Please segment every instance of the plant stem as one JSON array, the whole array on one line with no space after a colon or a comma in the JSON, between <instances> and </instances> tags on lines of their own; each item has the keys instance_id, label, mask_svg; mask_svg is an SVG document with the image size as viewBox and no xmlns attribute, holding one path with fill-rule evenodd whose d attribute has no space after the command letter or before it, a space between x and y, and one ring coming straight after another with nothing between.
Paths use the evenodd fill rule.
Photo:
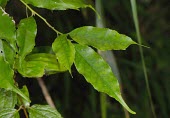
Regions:
<instances>
[{"instance_id":1,"label":"plant stem","mask_svg":"<svg viewBox=\"0 0 170 118\"><path fill-rule=\"evenodd\" d=\"M156 118L156 116L153 103L151 95L150 86L149 85L147 72L146 67L145 61L143 53L143 50L141 46L142 43L141 36L139 28L138 18L137 14L136 1L137 0L131 0L131 4L132 8L133 18L134 22L137 35L137 39L139 44L139 49L142 62L142 65L145 79L147 90L149 98L150 104L151 104L151 108L154 118Z\"/></svg>"},{"instance_id":2,"label":"plant stem","mask_svg":"<svg viewBox=\"0 0 170 118\"><path fill-rule=\"evenodd\" d=\"M48 27L49 27L58 34L62 34L62 33L55 29L51 24L47 22L47 20L35 11L28 5L22 0L19 0L32 12L33 16L35 14L36 15L46 23Z\"/></svg>"},{"instance_id":3,"label":"plant stem","mask_svg":"<svg viewBox=\"0 0 170 118\"><path fill-rule=\"evenodd\" d=\"M50 95L44 82L42 79L43 78L37 78L39 85L41 88L43 94L48 104L52 107L56 109L56 108L52 99Z\"/></svg>"}]
</instances>

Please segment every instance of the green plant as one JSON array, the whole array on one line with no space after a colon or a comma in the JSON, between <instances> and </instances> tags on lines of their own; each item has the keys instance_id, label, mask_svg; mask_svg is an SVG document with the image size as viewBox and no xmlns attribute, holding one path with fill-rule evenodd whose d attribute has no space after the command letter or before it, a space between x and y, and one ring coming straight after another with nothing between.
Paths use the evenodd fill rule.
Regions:
<instances>
[{"instance_id":1,"label":"green plant","mask_svg":"<svg viewBox=\"0 0 170 118\"><path fill-rule=\"evenodd\" d=\"M46 2L42 0L19 0L32 12L32 16L22 19L16 28L14 20L6 13L2 7L6 7L5 6L8 0L4 0L0 2L1 7L0 10L0 75L1 73L0 80L0 117L10 117L19 118L19 111L23 109L25 116L28 118L28 112L30 118L49 117L55 117L60 118L61 116L57 111L49 106L45 105L34 105L30 106L31 101L29 97L28 87L24 86L20 89L14 75L18 72L24 77L31 78L35 78L39 79L44 75L50 75L55 73L59 73L67 71L71 74L71 66L74 64L78 72L84 76L87 82L91 83L96 90L103 92L114 98L122 104L130 113L135 114L125 103L121 96L119 85L117 80L108 64L105 62L99 54L95 52L94 48L105 51L106 50L125 50L130 44L138 44L127 36L118 33L117 31L106 28L99 28L91 26L84 26L73 30L68 33L64 34L58 31L45 20L47 19L44 18L31 8L28 4L30 4L36 7L53 10L59 10L76 9L89 7L95 11L92 7L79 0L66 0L58 1L50 0ZM36 15L40 18L53 30L57 33L57 37L52 44L51 48L51 52L46 52L40 53L35 51L35 39L37 32L37 25L33 15Z\"/></svg>"}]
</instances>

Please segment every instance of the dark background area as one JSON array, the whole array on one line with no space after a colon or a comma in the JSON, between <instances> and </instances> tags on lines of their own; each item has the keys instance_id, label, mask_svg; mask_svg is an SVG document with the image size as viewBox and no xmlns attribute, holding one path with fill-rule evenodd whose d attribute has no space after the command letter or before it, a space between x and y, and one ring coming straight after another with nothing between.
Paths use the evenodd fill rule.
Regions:
<instances>
[{"instance_id":1,"label":"dark background area","mask_svg":"<svg viewBox=\"0 0 170 118\"><path fill-rule=\"evenodd\" d=\"M140 29L143 41L143 44L148 46L151 48L143 48L146 62L147 71L149 78L149 83L157 118L170 118L170 96L169 92L170 88L170 45L170 0L137 0L137 3ZM93 89L93 88L82 76L78 74L73 65L72 69L73 79L68 72L43 77L44 80L59 112L66 118L100 118L101 116L100 110L99 93ZM134 115L130 114L130 118L153 118L152 114L145 83L139 50L138 46L132 45L125 51L114 51L117 61L121 78L121 85L125 101L138 114ZM107 27L116 30L121 33L129 36L136 41L136 36L134 24L133 22L131 9L130 0L103 0L104 19ZM31 6L33 9L46 18L48 22L58 30L64 33L67 33L75 28L87 25L95 26L95 13L91 10L89 8L78 11L74 10L60 11L52 11L45 9L36 8ZM36 39L36 46L50 46L56 37L56 35L42 20L35 16L38 28L38 33ZM46 104L46 102L36 79L28 78L22 78L18 80L21 85L26 84L29 90L32 104ZM10 0L6 6L6 10L14 19L18 24L21 19L26 17L26 7L18 0ZM123 108L119 103L108 96L107 100L108 114L108 118L123 118L125 117ZM85 0L94 6L95 1Z\"/></svg>"}]
</instances>

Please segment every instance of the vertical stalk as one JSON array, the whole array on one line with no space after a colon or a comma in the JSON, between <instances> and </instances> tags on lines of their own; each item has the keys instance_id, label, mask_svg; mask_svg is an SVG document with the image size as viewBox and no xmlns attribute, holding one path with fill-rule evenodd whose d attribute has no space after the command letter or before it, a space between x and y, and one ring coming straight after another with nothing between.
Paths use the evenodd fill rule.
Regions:
<instances>
[{"instance_id":1,"label":"vertical stalk","mask_svg":"<svg viewBox=\"0 0 170 118\"><path fill-rule=\"evenodd\" d=\"M150 87L149 85L147 72L146 67L145 61L143 53L143 50L141 46L142 42L141 37L139 26L137 12L136 4L136 0L131 0L132 11L134 23L136 31L138 43L140 44L139 47L140 54L142 62L143 71L145 79L147 90L149 99L151 106L151 108L154 118L156 118L156 116L153 103L151 95Z\"/></svg>"}]
</instances>

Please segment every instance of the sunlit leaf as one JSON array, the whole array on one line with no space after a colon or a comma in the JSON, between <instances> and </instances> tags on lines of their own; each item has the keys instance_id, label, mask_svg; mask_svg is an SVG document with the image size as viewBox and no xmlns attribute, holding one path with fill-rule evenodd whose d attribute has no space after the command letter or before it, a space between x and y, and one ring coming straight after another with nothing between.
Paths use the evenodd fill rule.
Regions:
<instances>
[{"instance_id":1,"label":"sunlit leaf","mask_svg":"<svg viewBox=\"0 0 170 118\"><path fill-rule=\"evenodd\" d=\"M95 89L101 92L103 92L114 98L118 101L130 112L134 114L135 112L132 111L126 104L121 96L119 84L116 78L113 74L111 69L107 63L103 60L99 54L98 54L91 48L90 47L77 44L75 44L75 51L76 49L75 58L75 64L76 68L80 74L82 74L88 82L92 84Z\"/></svg>"},{"instance_id":2,"label":"sunlit leaf","mask_svg":"<svg viewBox=\"0 0 170 118\"><path fill-rule=\"evenodd\" d=\"M44 8L52 10L61 10L72 9L76 9L89 7L93 9L90 5L86 5L83 1L84 0L47 0L49 1L45 0L21 0L28 4L30 4L37 7Z\"/></svg>"},{"instance_id":3,"label":"sunlit leaf","mask_svg":"<svg viewBox=\"0 0 170 118\"><path fill-rule=\"evenodd\" d=\"M48 105L34 105L28 109L29 115L30 118L62 118L62 117L58 111L53 108L52 108Z\"/></svg>"},{"instance_id":4,"label":"sunlit leaf","mask_svg":"<svg viewBox=\"0 0 170 118\"><path fill-rule=\"evenodd\" d=\"M89 45L101 50L125 50L128 46L132 44L137 44L131 38L122 34L119 34L117 31L106 28L100 28L89 26L83 26L85 27L81 27L74 30L69 33L72 39L79 43L80 44Z\"/></svg>"},{"instance_id":5,"label":"sunlit leaf","mask_svg":"<svg viewBox=\"0 0 170 118\"><path fill-rule=\"evenodd\" d=\"M37 32L37 28L36 23L33 17L29 17L29 18L22 19L19 24L17 31L17 43L19 47L19 57L20 55L23 60L27 54L31 52L35 45L35 37Z\"/></svg>"},{"instance_id":6,"label":"sunlit leaf","mask_svg":"<svg viewBox=\"0 0 170 118\"><path fill-rule=\"evenodd\" d=\"M16 109L8 108L0 108L0 118L20 118L19 115L18 111Z\"/></svg>"},{"instance_id":7,"label":"sunlit leaf","mask_svg":"<svg viewBox=\"0 0 170 118\"><path fill-rule=\"evenodd\" d=\"M73 63L75 55L75 51L74 46L71 42L71 41L67 39L67 35L59 35L61 36L57 37L52 45L53 51L55 52L56 56L56 57L61 65L62 65L69 70L70 74L71 72L71 67Z\"/></svg>"},{"instance_id":8,"label":"sunlit leaf","mask_svg":"<svg viewBox=\"0 0 170 118\"><path fill-rule=\"evenodd\" d=\"M16 41L16 36L15 29L16 31L15 26L15 21L10 17L9 16L0 6L0 39L3 39L7 40L14 49L15 50L16 50L15 39Z\"/></svg>"},{"instance_id":9,"label":"sunlit leaf","mask_svg":"<svg viewBox=\"0 0 170 118\"><path fill-rule=\"evenodd\" d=\"M0 108L14 108L17 102L17 94L14 92L10 91L0 88Z\"/></svg>"}]
</instances>

